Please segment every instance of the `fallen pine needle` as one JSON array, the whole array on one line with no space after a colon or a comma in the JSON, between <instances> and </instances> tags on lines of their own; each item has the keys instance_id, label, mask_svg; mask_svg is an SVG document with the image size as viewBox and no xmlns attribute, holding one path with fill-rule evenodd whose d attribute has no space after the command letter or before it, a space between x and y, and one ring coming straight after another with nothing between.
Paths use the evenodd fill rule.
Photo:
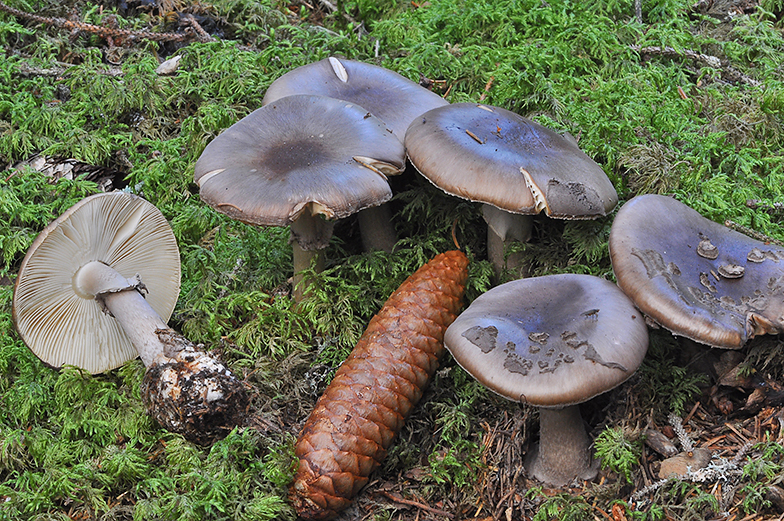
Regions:
<instances>
[{"instance_id":1,"label":"fallen pine needle","mask_svg":"<svg viewBox=\"0 0 784 521\"><path fill-rule=\"evenodd\" d=\"M455 518L454 514L428 506L422 503L402 498L385 491L379 491L379 493L396 503L415 507L437 515L443 516L451 519Z\"/></svg>"}]
</instances>

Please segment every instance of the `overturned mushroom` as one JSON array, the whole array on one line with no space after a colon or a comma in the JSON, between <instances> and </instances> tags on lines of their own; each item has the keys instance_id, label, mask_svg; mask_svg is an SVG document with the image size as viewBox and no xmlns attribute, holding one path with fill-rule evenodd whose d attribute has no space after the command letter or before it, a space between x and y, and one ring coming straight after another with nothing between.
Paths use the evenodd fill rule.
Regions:
<instances>
[{"instance_id":1,"label":"overturned mushroom","mask_svg":"<svg viewBox=\"0 0 784 521\"><path fill-rule=\"evenodd\" d=\"M71 364L94 374L113 369L139 356L147 369L142 386L142 396L151 415L167 429L181 433L190 440L204 444L226 435L230 429L244 420L248 399L244 387L227 368L168 327L166 323L178 299L180 278L179 252L172 232L164 217L153 205L138 197L121 192L94 195L79 202L45 228L31 246L21 266L13 297L13 317L18 332L25 343L44 363L56 368Z\"/></svg>"},{"instance_id":2,"label":"overturned mushroom","mask_svg":"<svg viewBox=\"0 0 784 521\"><path fill-rule=\"evenodd\" d=\"M208 144L196 164L194 176L203 200L218 211L246 223L265 226L290 226L294 258L295 281L300 280L298 273L310 267L315 257L317 270L321 266L323 250L329 243L334 221L387 201L393 196L386 177L402 172L406 155L402 145L381 121L359 106L348 102L322 96L297 95L283 98L263 106L233 125ZM294 295L299 299L302 295L301 287ZM363 228L362 234L377 232Z\"/></svg>"},{"instance_id":3,"label":"overturned mushroom","mask_svg":"<svg viewBox=\"0 0 784 521\"><path fill-rule=\"evenodd\" d=\"M405 144L410 161L428 180L447 193L470 200L484 203L483 212L488 225L488 253L498 274L504 265L504 249L510 242L525 242L529 239L532 220L529 216L544 211L547 216L562 219L594 219L608 214L617 204L617 193L602 168L576 146L574 142L545 127L502 108L468 103L456 103L431 110L414 120L406 132Z\"/></svg>"},{"instance_id":4,"label":"overturned mushroom","mask_svg":"<svg viewBox=\"0 0 784 521\"><path fill-rule=\"evenodd\" d=\"M750 339L759 334L776 334L784 331L784 249L755 240L701 216L698 212L672 198L658 195L644 195L633 198L623 206L613 222L609 243L612 265L620 287L628 294L643 313L674 333L711 346L729 349L739 349Z\"/></svg>"},{"instance_id":5,"label":"overturned mushroom","mask_svg":"<svg viewBox=\"0 0 784 521\"><path fill-rule=\"evenodd\" d=\"M507 399L539 407L540 423L540 446L530 452L526 462L528 473L546 483L562 486L577 478L591 479L598 471L590 452L591 441L585 430L577 405L617 386L631 376L642 361L648 347L648 335L644 320L628 298L612 283L594 276L565 274L515 280L496 287L477 298L446 331L445 345L460 365L484 385Z\"/></svg>"}]
</instances>

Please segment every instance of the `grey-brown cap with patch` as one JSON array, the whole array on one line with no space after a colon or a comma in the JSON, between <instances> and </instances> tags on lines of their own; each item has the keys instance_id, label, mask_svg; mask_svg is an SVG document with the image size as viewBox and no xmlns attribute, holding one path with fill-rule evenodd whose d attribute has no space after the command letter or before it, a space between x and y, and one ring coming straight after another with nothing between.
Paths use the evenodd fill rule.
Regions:
<instances>
[{"instance_id":1,"label":"grey-brown cap with patch","mask_svg":"<svg viewBox=\"0 0 784 521\"><path fill-rule=\"evenodd\" d=\"M490 204L508 212L523 214L536 214L543 210L548 216L566 219L593 219L608 214L617 204L617 193L603 170L572 141L545 127L502 108L472 103L455 103L428 111L413 121L406 133L405 143L410 160L419 171L434 184L451 195Z\"/></svg>"},{"instance_id":2,"label":"grey-brown cap with patch","mask_svg":"<svg viewBox=\"0 0 784 521\"><path fill-rule=\"evenodd\" d=\"M246 223L269 226L284 226L293 223L305 211L313 215L320 214L329 219L344 218L362 209L387 202L392 195L386 176L399 173L404 167L405 153L401 144L387 129L383 122L372 116L363 107L344 101L322 96L298 95L279 99L258 109L227 129L207 145L196 164L194 177L204 201L219 211Z\"/></svg>"},{"instance_id":3,"label":"grey-brown cap with patch","mask_svg":"<svg viewBox=\"0 0 784 521\"><path fill-rule=\"evenodd\" d=\"M611 260L618 284L643 312L661 325L674 333L711 346L729 349L739 349L750 339L759 334L774 334L784 332L784 248L755 240L710 220L686 205L670 197L650 194L634 197L620 209L613 223L609 241Z\"/></svg>"},{"instance_id":4,"label":"grey-brown cap with patch","mask_svg":"<svg viewBox=\"0 0 784 521\"><path fill-rule=\"evenodd\" d=\"M327 96L352 102L361 106L385 122L401 142L409 125L416 117L433 108L448 104L443 98L414 82L391 70L370 64L341 58L330 57L326 59L296 68L277 79L269 86L262 101L264 105L283 97L298 94L313 94Z\"/></svg>"},{"instance_id":5,"label":"grey-brown cap with patch","mask_svg":"<svg viewBox=\"0 0 784 521\"><path fill-rule=\"evenodd\" d=\"M644 358L648 344L648 335L644 320L630 300L616 285L597 277L586 275L563 274L515 280L495 287L477 298L449 327L445 336L445 345L459 364L486 387L509 399L541 407L561 407L582 402L617 386L632 375Z\"/></svg>"},{"instance_id":6,"label":"grey-brown cap with patch","mask_svg":"<svg viewBox=\"0 0 784 521\"><path fill-rule=\"evenodd\" d=\"M496 287L477 298L447 329L444 343L459 364L486 387L509 399L539 407L539 444L528 451L525 463L528 474L544 482L558 486L566 485L576 479L593 479L598 469L591 455L591 441L584 427L577 404L615 387L631 376L643 360L648 344L648 333L642 316L618 287L603 279L587 275L564 274L515 280Z\"/></svg>"}]
</instances>

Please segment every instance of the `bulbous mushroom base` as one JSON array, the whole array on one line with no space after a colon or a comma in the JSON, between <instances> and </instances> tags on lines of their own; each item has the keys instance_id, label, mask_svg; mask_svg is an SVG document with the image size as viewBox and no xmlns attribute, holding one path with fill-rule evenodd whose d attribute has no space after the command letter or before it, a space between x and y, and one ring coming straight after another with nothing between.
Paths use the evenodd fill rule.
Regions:
<instances>
[{"instance_id":1,"label":"bulbous mushroom base","mask_svg":"<svg viewBox=\"0 0 784 521\"><path fill-rule=\"evenodd\" d=\"M524 465L529 475L547 484L558 487L566 486L576 479L591 480L598 474L599 461L593 458L591 448L591 440L584 428L578 406L573 405L560 409L550 409L540 408L540 441L538 445L533 446L526 458Z\"/></svg>"},{"instance_id":2,"label":"bulbous mushroom base","mask_svg":"<svg viewBox=\"0 0 784 521\"><path fill-rule=\"evenodd\" d=\"M222 364L198 349L191 343L171 330L164 331L158 330L159 336L175 335L186 344L166 362L152 365L147 369L141 387L142 399L149 413L162 426L168 430L182 434L188 440L201 445L208 445L226 436L235 426L243 424L247 416L249 398L243 384Z\"/></svg>"}]
</instances>

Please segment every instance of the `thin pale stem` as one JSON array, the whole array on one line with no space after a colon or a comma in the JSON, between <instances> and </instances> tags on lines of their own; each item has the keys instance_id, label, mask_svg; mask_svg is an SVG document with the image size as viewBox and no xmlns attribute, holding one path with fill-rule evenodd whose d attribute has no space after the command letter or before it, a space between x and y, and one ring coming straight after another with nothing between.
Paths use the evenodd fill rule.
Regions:
<instances>
[{"instance_id":1,"label":"thin pale stem","mask_svg":"<svg viewBox=\"0 0 784 521\"><path fill-rule=\"evenodd\" d=\"M139 354L146 368L154 363L166 360L165 345L156 334L156 330L169 328L166 323L149 304L137 289L139 281L127 279L113 268L101 262L93 261L80 268L74 278L74 289L81 294L98 299L117 321Z\"/></svg>"},{"instance_id":2,"label":"thin pale stem","mask_svg":"<svg viewBox=\"0 0 784 521\"><path fill-rule=\"evenodd\" d=\"M302 283L303 277L303 271L310 269L312 265L317 273L323 270L325 257L323 249L315 250L303 250L296 241L292 243L294 269L293 282L293 295L295 302L301 302L307 292L307 290Z\"/></svg>"},{"instance_id":3,"label":"thin pale stem","mask_svg":"<svg viewBox=\"0 0 784 521\"><path fill-rule=\"evenodd\" d=\"M515 242L525 243L530 239L533 222L533 217L529 215L515 214L501 210L491 205L485 204L483 208L483 216L488 225L487 240L488 256L497 277L501 276L505 269L526 276L525 267L522 262L522 254L517 252L506 255L507 248Z\"/></svg>"},{"instance_id":4,"label":"thin pale stem","mask_svg":"<svg viewBox=\"0 0 784 521\"><path fill-rule=\"evenodd\" d=\"M316 272L322 272L324 265L324 250L328 245L331 238L334 222L326 220L318 215L312 215L306 210L290 226L291 236L290 241L292 245L294 270L293 283L293 294L295 302L300 302L307 292L307 288L303 287L302 280L302 272L313 266Z\"/></svg>"}]
</instances>

